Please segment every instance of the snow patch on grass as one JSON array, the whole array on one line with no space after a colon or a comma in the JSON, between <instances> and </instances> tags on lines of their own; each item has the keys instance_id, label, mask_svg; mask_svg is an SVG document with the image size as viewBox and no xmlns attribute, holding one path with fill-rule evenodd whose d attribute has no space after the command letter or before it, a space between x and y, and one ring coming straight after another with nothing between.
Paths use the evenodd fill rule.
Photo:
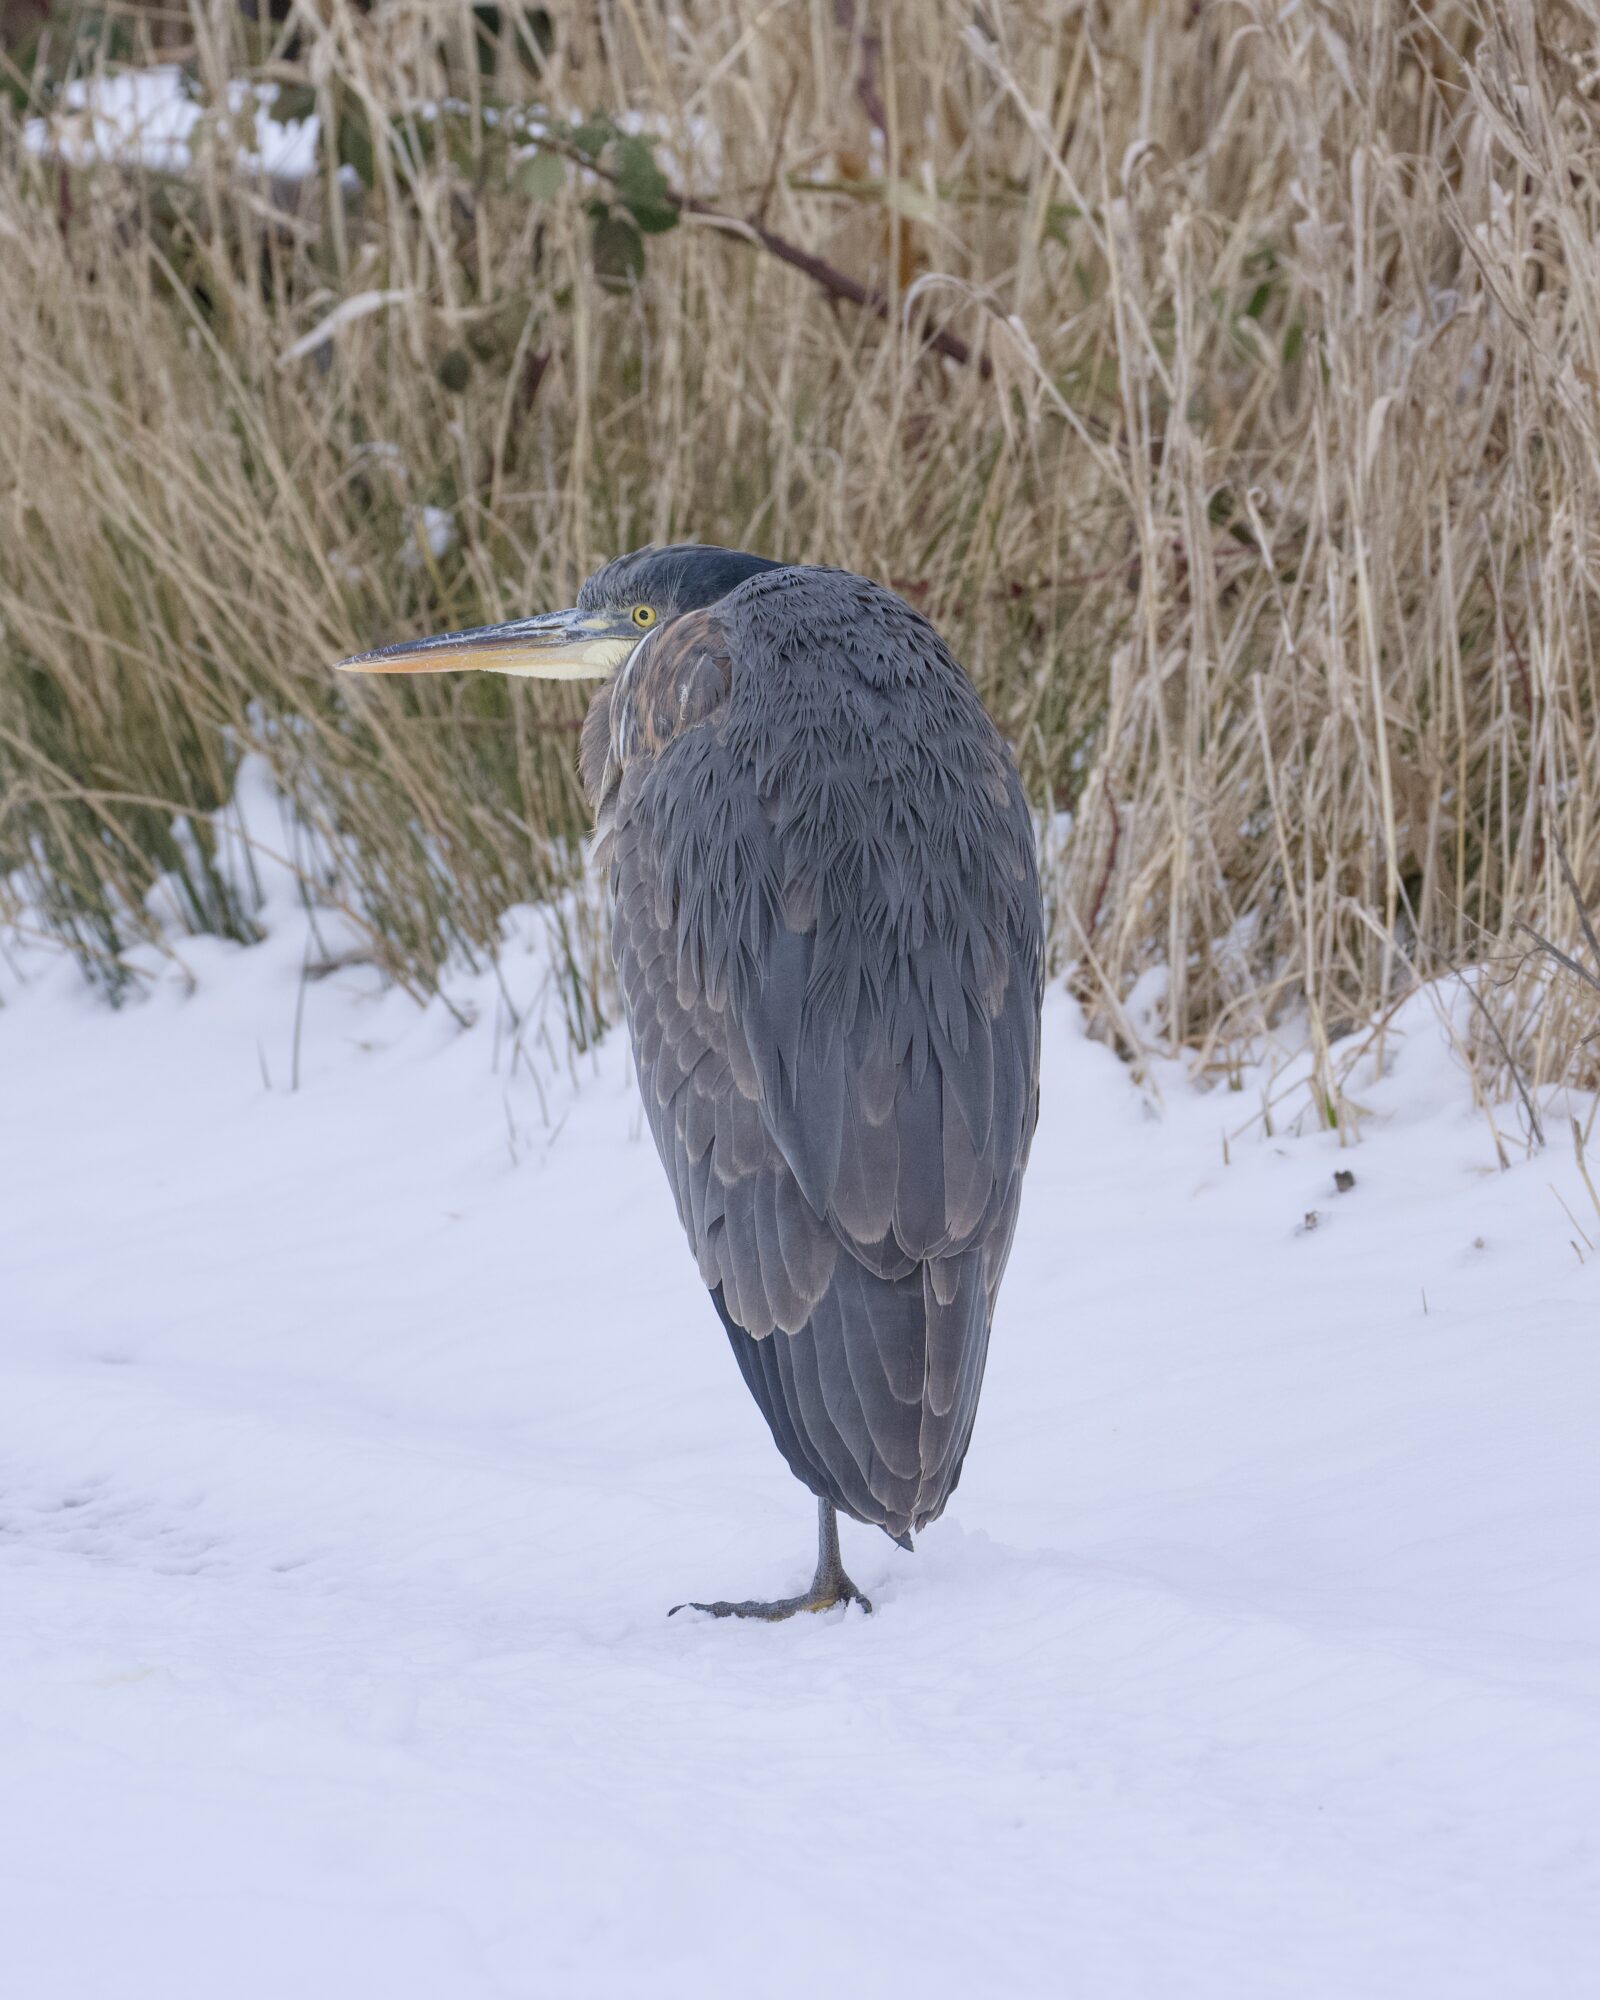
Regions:
<instances>
[{"instance_id":1,"label":"snow patch on grass","mask_svg":"<svg viewBox=\"0 0 1600 2000\"><path fill-rule=\"evenodd\" d=\"M272 115L279 87L230 79L224 120L194 94L189 80L177 65L154 66L107 73L67 82L50 114L26 121L23 141L30 151L60 158L78 167L106 160L176 174L187 172L206 133L224 126L239 167L283 179L305 179L316 171L320 125L317 117L279 121Z\"/></svg>"}]
</instances>

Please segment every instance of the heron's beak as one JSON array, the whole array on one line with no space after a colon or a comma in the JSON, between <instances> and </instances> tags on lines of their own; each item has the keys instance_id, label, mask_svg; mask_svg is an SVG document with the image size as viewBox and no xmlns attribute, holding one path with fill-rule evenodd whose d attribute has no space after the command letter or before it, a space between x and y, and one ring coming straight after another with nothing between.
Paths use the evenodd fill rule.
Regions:
<instances>
[{"instance_id":1,"label":"heron's beak","mask_svg":"<svg viewBox=\"0 0 1600 2000\"><path fill-rule=\"evenodd\" d=\"M586 613L570 610L518 621L475 628L398 644L339 661L340 671L376 674L414 674L453 671L489 671L511 676L556 679L605 678L645 635L625 613Z\"/></svg>"}]
</instances>

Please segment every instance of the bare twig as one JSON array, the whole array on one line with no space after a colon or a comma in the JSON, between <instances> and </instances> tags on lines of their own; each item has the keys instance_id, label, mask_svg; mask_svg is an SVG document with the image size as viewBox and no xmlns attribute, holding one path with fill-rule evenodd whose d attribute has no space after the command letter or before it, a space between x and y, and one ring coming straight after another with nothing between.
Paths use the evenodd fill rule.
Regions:
<instances>
[{"instance_id":1,"label":"bare twig","mask_svg":"<svg viewBox=\"0 0 1600 2000\"><path fill-rule=\"evenodd\" d=\"M662 199L680 214L749 239L778 260L806 275L831 297L856 305L887 323L894 317L891 302L881 290L865 284L837 266L775 232L755 217L743 218L668 186ZM975 367L980 376L989 380L993 371L988 357L942 326L925 322L922 333L926 346L963 366ZM553 135L541 142L615 186L620 177L572 145Z\"/></svg>"},{"instance_id":2,"label":"bare twig","mask_svg":"<svg viewBox=\"0 0 1600 2000\"><path fill-rule=\"evenodd\" d=\"M820 256L807 251L759 223L747 222L692 197L674 196L681 210L711 225L750 235L774 257L805 274L831 296L857 305L887 323L893 317L890 301L880 290L863 284ZM923 329L926 346L963 366L973 366L985 380L993 374L988 357L942 326L927 323Z\"/></svg>"},{"instance_id":3,"label":"bare twig","mask_svg":"<svg viewBox=\"0 0 1600 2000\"><path fill-rule=\"evenodd\" d=\"M1600 992L1600 980L1584 966L1522 920L1518 919L1512 924L1513 932L1520 931L1533 940L1535 950L1526 956L1546 955L1595 990Z\"/></svg>"},{"instance_id":4,"label":"bare twig","mask_svg":"<svg viewBox=\"0 0 1600 2000\"><path fill-rule=\"evenodd\" d=\"M884 43L880 32L862 28L858 20L855 0L835 0L835 21L857 40L861 55L861 68L856 84L856 97L875 130L887 134L888 116L878 87Z\"/></svg>"},{"instance_id":5,"label":"bare twig","mask_svg":"<svg viewBox=\"0 0 1600 2000\"><path fill-rule=\"evenodd\" d=\"M1475 982L1445 953L1441 953L1462 983L1496 1044L1523 1106L1536 1142L1542 1149L1545 1139L1541 1122L1531 1094L1497 1021L1477 991Z\"/></svg>"},{"instance_id":6,"label":"bare twig","mask_svg":"<svg viewBox=\"0 0 1600 2000\"><path fill-rule=\"evenodd\" d=\"M1600 943L1579 888L1560 829L1552 822L1551 831L1561 871L1576 910L1581 931L1599 969L1600 967ZM1514 932L1521 931L1534 942L1534 955L1545 954L1596 992L1600 992L1600 970L1592 971L1578 959L1560 948L1520 918L1512 926Z\"/></svg>"},{"instance_id":7,"label":"bare twig","mask_svg":"<svg viewBox=\"0 0 1600 2000\"><path fill-rule=\"evenodd\" d=\"M1572 869L1563 837L1558 826L1552 825L1552 834L1564 880L1572 897L1584 937L1596 962L1596 966L1600 969L1600 945ZM1600 986L1600 979L1591 978L1590 983Z\"/></svg>"},{"instance_id":8,"label":"bare twig","mask_svg":"<svg viewBox=\"0 0 1600 2000\"><path fill-rule=\"evenodd\" d=\"M1098 925L1103 903L1112 878L1120 844L1121 822L1116 803L1108 782L1102 777L1102 791L1111 821L1111 838L1107 855L1085 929L1085 938L1092 938Z\"/></svg>"}]
</instances>

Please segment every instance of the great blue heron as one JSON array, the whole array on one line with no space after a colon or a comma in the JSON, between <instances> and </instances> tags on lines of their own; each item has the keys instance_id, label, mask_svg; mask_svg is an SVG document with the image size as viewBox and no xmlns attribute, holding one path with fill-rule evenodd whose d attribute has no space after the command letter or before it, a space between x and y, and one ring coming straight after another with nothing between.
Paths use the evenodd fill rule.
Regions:
<instances>
[{"instance_id":1,"label":"great blue heron","mask_svg":"<svg viewBox=\"0 0 1600 2000\"><path fill-rule=\"evenodd\" d=\"M941 1513L959 1478L979 1398L995 1298L1010 1248L1037 1107L1042 924L1033 827L1013 760L965 674L927 619L879 584L837 569L782 565L744 552L681 544L620 556L587 581L574 610L392 646L343 664L375 673L481 669L549 679L606 676L583 725L580 767L612 883L613 945L646 1112L698 1265L746 1382L791 1470L819 1499L819 1563L810 1589L796 1599L696 1604L714 1614L774 1619L864 1598L841 1567L836 1508L902 1542Z\"/></svg>"}]
</instances>

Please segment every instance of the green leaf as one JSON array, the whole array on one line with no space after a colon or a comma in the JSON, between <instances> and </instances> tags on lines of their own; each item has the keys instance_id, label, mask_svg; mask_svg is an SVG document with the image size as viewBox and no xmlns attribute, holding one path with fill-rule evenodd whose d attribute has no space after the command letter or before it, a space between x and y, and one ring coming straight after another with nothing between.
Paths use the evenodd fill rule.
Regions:
<instances>
[{"instance_id":1,"label":"green leaf","mask_svg":"<svg viewBox=\"0 0 1600 2000\"><path fill-rule=\"evenodd\" d=\"M644 244L639 230L628 216L595 205L591 206L592 224L591 253L596 274L602 282L614 288L624 289L642 276L645 264Z\"/></svg>"},{"instance_id":2,"label":"green leaf","mask_svg":"<svg viewBox=\"0 0 1600 2000\"><path fill-rule=\"evenodd\" d=\"M677 225L678 213L670 198L668 182L656 163L650 142L633 135L620 135L615 144L615 168L618 199L643 233L661 233Z\"/></svg>"},{"instance_id":3,"label":"green leaf","mask_svg":"<svg viewBox=\"0 0 1600 2000\"><path fill-rule=\"evenodd\" d=\"M351 167L369 190L374 185L375 163L370 131L365 119L352 112L346 112L340 117L337 129L337 152L340 163Z\"/></svg>"},{"instance_id":4,"label":"green leaf","mask_svg":"<svg viewBox=\"0 0 1600 2000\"><path fill-rule=\"evenodd\" d=\"M317 107L317 94L313 85L281 85L271 99L263 104L264 113L271 122L281 125L302 121L314 114Z\"/></svg>"},{"instance_id":5,"label":"green leaf","mask_svg":"<svg viewBox=\"0 0 1600 2000\"><path fill-rule=\"evenodd\" d=\"M585 159L596 160L617 134L616 128L608 118L598 115L573 127L570 136L572 145Z\"/></svg>"},{"instance_id":6,"label":"green leaf","mask_svg":"<svg viewBox=\"0 0 1600 2000\"><path fill-rule=\"evenodd\" d=\"M542 203L553 199L565 183L565 165L560 155L552 152L536 152L517 160L511 179L515 190L532 203Z\"/></svg>"}]
</instances>

